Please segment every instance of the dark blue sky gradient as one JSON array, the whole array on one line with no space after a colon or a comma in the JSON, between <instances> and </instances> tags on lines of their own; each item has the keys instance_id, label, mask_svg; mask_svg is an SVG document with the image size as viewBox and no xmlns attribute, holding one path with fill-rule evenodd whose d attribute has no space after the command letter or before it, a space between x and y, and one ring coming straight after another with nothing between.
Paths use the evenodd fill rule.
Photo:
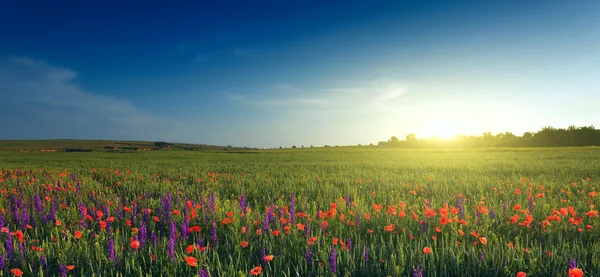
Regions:
<instances>
[{"instance_id":1,"label":"dark blue sky gradient","mask_svg":"<svg viewBox=\"0 0 600 277\"><path fill-rule=\"evenodd\" d=\"M104 138L153 140L160 139L189 142L259 146L375 143L392 135L403 136L412 132L422 136L504 131L522 132L536 130L546 125L599 124L600 116L576 104L579 99L591 105L599 101L598 68L600 41L600 1L330 1L307 1L241 2L169 4L148 1L136 3L73 1L45 2L12 1L3 4L0 14L0 72L6 73L0 79L0 96L13 98L16 103L29 103L38 112L51 111L54 117L29 115L26 119L6 109L0 115L13 120L13 132L0 138L94 138L102 134ZM71 124L59 104L40 101L39 93L57 101L75 101L58 91L31 91L30 84L44 81L26 77L68 72L73 74L39 86L76 90L81 105L99 106L114 101L130 108L126 116L81 108L91 119ZM76 126L104 126L92 133ZM41 128L42 124L56 124L56 128ZM500 110L513 111L508 117ZM131 129L130 124L144 127Z\"/></svg>"}]
</instances>

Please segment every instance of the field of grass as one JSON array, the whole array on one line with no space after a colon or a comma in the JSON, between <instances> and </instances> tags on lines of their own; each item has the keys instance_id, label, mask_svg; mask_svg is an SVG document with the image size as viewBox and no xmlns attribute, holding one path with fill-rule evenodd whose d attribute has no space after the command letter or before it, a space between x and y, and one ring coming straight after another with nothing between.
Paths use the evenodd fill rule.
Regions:
<instances>
[{"instance_id":1,"label":"field of grass","mask_svg":"<svg viewBox=\"0 0 600 277\"><path fill-rule=\"evenodd\" d=\"M519 271L530 276L568 276L579 268L588 276L598 276L600 272L600 222L597 211L600 173L600 147L455 150L413 150L355 147L351 148L316 148L222 153L191 151L157 151L133 153L34 153L0 152L0 229L0 276L49 276L412 276L516 276Z\"/></svg>"}]
</instances>

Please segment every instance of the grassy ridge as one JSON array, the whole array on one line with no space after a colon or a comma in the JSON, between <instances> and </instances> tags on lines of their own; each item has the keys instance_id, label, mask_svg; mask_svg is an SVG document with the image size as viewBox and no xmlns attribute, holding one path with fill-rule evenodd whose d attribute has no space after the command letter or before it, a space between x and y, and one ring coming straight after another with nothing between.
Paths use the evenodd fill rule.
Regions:
<instances>
[{"instance_id":1,"label":"grassy ridge","mask_svg":"<svg viewBox=\"0 0 600 277\"><path fill-rule=\"evenodd\" d=\"M340 147L324 149L296 149L226 153L177 151L130 153L0 153L4 192L0 202L0 207L8 211L15 206L15 196L22 198L34 224L32 229L23 228L7 211L5 222L12 231L23 230L27 245L45 248L45 252L30 251L15 259L3 270L4 275L14 267L33 275L54 276L60 273L58 266L43 268L40 261L41 256L57 265L76 265L69 274L92 276L199 275L204 268L213 276L248 276L254 267L262 266L261 276L412 276L419 265L425 276L514 276L519 271L528 272L528 276L567 276L568 261L575 257L578 266L588 273L599 273L600 235L598 217L585 214L596 209L597 198L588 195L597 190L600 176L600 148L440 150L414 150ZM59 208L56 217L62 223L40 217L34 210L34 195L50 197L41 214L50 213L53 201L70 205L70 209ZM156 241L148 238L145 245L137 250L130 249L130 241L140 236L131 230L143 226L157 234ZM457 209L459 198L469 199L463 204L465 222L458 222L459 214L449 213L452 223L440 224L444 206ZM545 227L544 222L553 211L572 206L577 215L560 215L561 221ZM201 231L183 236L184 212L189 216L193 209L199 216L190 218L188 225L201 227ZM77 205L85 206L92 219L81 225ZM116 261L108 257L108 242L111 237L117 246ZM170 257L169 248L171 234L170 221L175 223L174 257ZM181 214L164 215L164 202L171 193L171 211L178 210ZM100 221L106 221L109 216L115 216L110 232L100 228ZM210 246L207 250L186 253L188 245ZM296 212L303 212L306 217L297 215L292 220L290 211L292 193ZM133 207L132 200L140 207L137 211L119 215L124 207ZM150 218L157 215L157 221L145 219L142 209L151 208ZM262 259L261 250L276 257L270 263ZM242 193L247 201L249 212L239 207ZM198 267L185 263L185 257L197 258ZM474 231L487 239L485 246L470 231ZM335 248L336 274L332 273L332 252ZM78 240L73 238L74 231L82 231L86 236ZM581 215L582 221L577 226L568 220ZM528 226L520 226L529 214L533 220ZM213 222L219 242L211 240ZM298 223L308 226L309 233L296 227ZM99 220L93 210L106 210ZM422 253L424 246L433 249L431 254ZM520 217L515 224L509 223L516 213ZM202 207L188 208L187 200ZM210 209L213 193L216 210ZM425 213L429 204L435 215ZM313 256L308 263L306 257L308 249ZM313 245L307 244L312 236L317 240ZM1 255L7 254L5 244L0 250ZM245 248L239 246L244 240L250 244ZM75 184L80 181L81 185L76 193ZM533 209L528 208L533 196Z\"/></svg>"}]
</instances>

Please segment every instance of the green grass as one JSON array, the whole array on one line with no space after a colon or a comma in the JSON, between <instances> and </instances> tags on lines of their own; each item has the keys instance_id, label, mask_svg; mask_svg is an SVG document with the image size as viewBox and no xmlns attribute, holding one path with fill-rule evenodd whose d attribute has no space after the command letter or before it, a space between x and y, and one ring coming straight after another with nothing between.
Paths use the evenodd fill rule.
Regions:
<instances>
[{"instance_id":1,"label":"green grass","mask_svg":"<svg viewBox=\"0 0 600 277\"><path fill-rule=\"evenodd\" d=\"M77 266L69 275L98 276L184 276L198 274L198 269L206 266L212 276L247 276L252 268L260 264L261 249L276 256L274 260L265 264L261 276L331 276L329 256L333 246L337 252L337 276L412 276L414 267L421 264L425 276L515 276L517 271L525 271L530 276L566 276L569 258L576 258L579 266L591 276L600 271L599 219L585 215L598 200L588 192L597 191L600 174L600 148L500 148L469 150L427 150L381 149L370 147L331 147L226 153L187 151L159 151L136 153L34 153L0 152L0 163L3 194L0 200L0 209L5 209L5 222L12 231L21 230L25 235L24 248L42 247L49 266L41 271L39 251L19 251L2 272L6 276L11 268L20 268L28 276L55 276L60 264ZM439 223L439 207L455 206L458 193L468 199L464 205L467 226L454 222L444 226ZM100 228L98 220L88 221L86 227L79 225L80 216L77 207L81 205L86 206L89 214L95 216L91 209L108 207L108 215L116 217L109 234ZM181 226L187 200L203 204L189 224L201 226L201 232L183 240ZM140 250L134 251L129 247L133 227L140 228L140 221L157 235L156 243L149 241ZM573 215L563 216L544 231L543 222L553 211L570 205L583 219L577 227L568 221ZM525 219L525 214L512 210L517 203L529 209L529 187L535 202L531 228L507 223L514 214L520 215L519 223ZM290 204L291 193L296 196L295 211L307 213L311 218L297 218L292 224L280 223L279 212ZM186 247L197 242L198 237L210 247L203 253L194 250L190 255L198 258L199 268L188 266L184 260ZM28 229L16 222L9 208L17 206L18 198L31 216L32 228ZM33 199L36 194L43 199L43 214L50 213L54 200L60 204L57 213L60 227L36 212ZM171 218L176 223L178 236L174 259L169 258L168 249ZM159 213L168 193L172 195L173 207L182 213L168 217ZM276 212L267 232L257 234L271 205ZM312 247L307 244L308 236L296 227L296 223L310 224L310 233L318 240ZM484 206L498 214L494 220L484 213L478 223L475 205ZM252 212L242 217L238 197L244 193ZM107 259L108 239L111 235L115 242L117 261ZM121 206L132 207L132 200L140 206L136 214L116 215ZM318 211L328 212L332 202L337 204L335 217L318 219ZM472 229L488 239L487 245L472 245L477 239L470 235ZM400 202L406 203L406 218L387 213L388 209L400 211ZM332 246L333 238L353 242L348 251L338 245ZM433 217L426 217L423 210L427 199L437 214ZM212 222L217 224L218 244L210 243ZM214 192L217 210L211 213L207 201ZM313 254L312 265L307 264L304 257L308 248ZM424 246L432 247L434 253L427 255L421 253ZM84 238L75 241L72 234L82 230ZM145 222L141 209L153 210ZM232 224L220 224L232 212ZM347 194L355 204L348 207L344 199ZM421 219L428 224L426 233L422 232ZM82 183L80 193L74 192L78 180ZM384 231L391 224L395 225L394 233ZM1 245L0 254L7 255L6 245ZM377 212L372 204L382 204L381 212ZM245 240L250 245L243 249L238 245ZM291 226L290 235L285 234L284 226ZM368 261L363 260L366 247L369 251ZM270 233L274 230L282 232L278 237ZM321 226L325 220L329 224L324 231ZM244 234L240 231L245 225L249 231ZM418 221L411 217L411 210L417 215ZM57 191L59 180L64 191ZM283 210L284 220L291 216ZM18 249L18 242L14 239L14 249ZM509 210L504 214L504 202ZM7 234L0 234L4 242Z\"/></svg>"}]
</instances>

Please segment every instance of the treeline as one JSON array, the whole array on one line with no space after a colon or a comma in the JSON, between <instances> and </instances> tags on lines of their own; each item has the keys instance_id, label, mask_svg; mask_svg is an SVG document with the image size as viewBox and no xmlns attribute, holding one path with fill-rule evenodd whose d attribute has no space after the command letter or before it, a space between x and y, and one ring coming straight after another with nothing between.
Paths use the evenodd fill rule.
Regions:
<instances>
[{"instance_id":1,"label":"treeline","mask_svg":"<svg viewBox=\"0 0 600 277\"><path fill-rule=\"evenodd\" d=\"M448 140L443 140L435 137L427 139L419 139L413 134L406 135L406 140L400 140L394 136L388 140L379 142L377 146L384 147L428 148L435 147L550 147L573 146L600 146L600 131L593 126L582 127L570 126L566 129L562 128L555 128L548 126L537 132L526 132L522 136L518 136L510 132L499 133L494 135L490 132L486 132L481 135L458 135L452 139Z\"/></svg>"}]
</instances>

